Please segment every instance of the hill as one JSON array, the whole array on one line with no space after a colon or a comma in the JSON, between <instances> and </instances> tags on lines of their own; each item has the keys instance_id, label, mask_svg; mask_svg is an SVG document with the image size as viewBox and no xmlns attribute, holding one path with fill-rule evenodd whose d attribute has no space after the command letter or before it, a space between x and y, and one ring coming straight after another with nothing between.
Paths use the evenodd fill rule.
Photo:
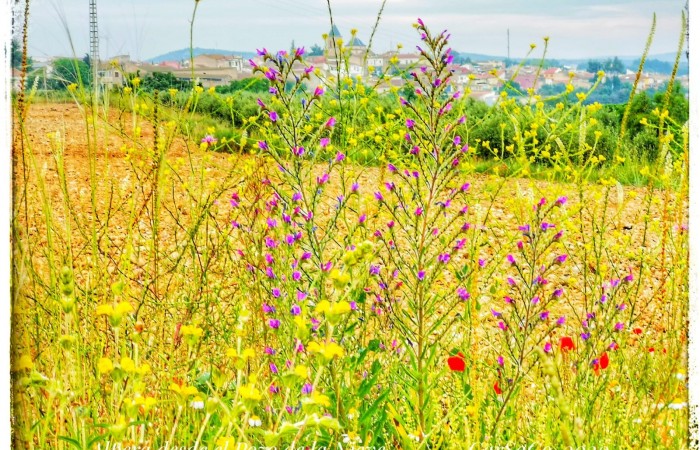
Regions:
<instances>
[{"instance_id":1,"label":"hill","mask_svg":"<svg viewBox=\"0 0 700 450\"><path fill-rule=\"evenodd\" d=\"M147 60L147 62L157 64L166 61L182 61L190 58L190 48L184 48L160 55ZM242 51L237 51L217 49L203 48L196 47L192 50L195 56L203 54L210 54L233 55L241 56L245 58L250 58L254 56L256 52Z\"/></svg>"}]
</instances>

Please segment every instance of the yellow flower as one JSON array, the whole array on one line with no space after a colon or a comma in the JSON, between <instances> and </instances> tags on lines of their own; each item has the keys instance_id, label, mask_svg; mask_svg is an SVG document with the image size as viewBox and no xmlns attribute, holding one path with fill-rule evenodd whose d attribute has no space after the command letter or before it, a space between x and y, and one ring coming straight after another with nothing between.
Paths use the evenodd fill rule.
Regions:
<instances>
[{"instance_id":1,"label":"yellow flower","mask_svg":"<svg viewBox=\"0 0 700 450\"><path fill-rule=\"evenodd\" d=\"M312 403L320 405L326 407L330 407L330 400L328 396L321 394L317 393L313 393L311 397Z\"/></svg>"},{"instance_id":2,"label":"yellow flower","mask_svg":"<svg viewBox=\"0 0 700 450\"><path fill-rule=\"evenodd\" d=\"M135 365L134 361L129 357L126 356L121 358L120 363L121 368L127 372L134 372L136 368Z\"/></svg>"},{"instance_id":3,"label":"yellow flower","mask_svg":"<svg viewBox=\"0 0 700 450\"><path fill-rule=\"evenodd\" d=\"M114 367L112 362L110 358L103 357L98 361L98 365L97 365L99 373L101 374L105 374L110 373L113 369Z\"/></svg>"},{"instance_id":4,"label":"yellow flower","mask_svg":"<svg viewBox=\"0 0 700 450\"><path fill-rule=\"evenodd\" d=\"M309 370L306 366L302 365L295 366L294 373L301 378L307 378Z\"/></svg>"},{"instance_id":5,"label":"yellow flower","mask_svg":"<svg viewBox=\"0 0 700 450\"><path fill-rule=\"evenodd\" d=\"M178 90L174 88L169 88L171 89L168 89L169 94L174 97L178 92Z\"/></svg>"},{"instance_id":6,"label":"yellow flower","mask_svg":"<svg viewBox=\"0 0 700 450\"><path fill-rule=\"evenodd\" d=\"M170 386L170 390L171 390L180 395L184 398L195 395L199 393L196 387L189 385L184 387L179 385L173 382Z\"/></svg>"},{"instance_id":7,"label":"yellow flower","mask_svg":"<svg viewBox=\"0 0 700 450\"><path fill-rule=\"evenodd\" d=\"M332 342L326 343L324 342L320 344L316 342L311 342L308 346L308 351L320 355L324 360L329 361L336 357L342 357L344 354L343 348L336 343Z\"/></svg>"},{"instance_id":8,"label":"yellow flower","mask_svg":"<svg viewBox=\"0 0 700 450\"><path fill-rule=\"evenodd\" d=\"M260 391L255 386L251 384L247 384L240 387L238 392L243 399L258 401L262 399L262 395Z\"/></svg>"},{"instance_id":9,"label":"yellow flower","mask_svg":"<svg viewBox=\"0 0 700 450\"><path fill-rule=\"evenodd\" d=\"M77 89L77 84L73 83L72 83L68 85L67 88L71 93L75 92Z\"/></svg>"},{"instance_id":10,"label":"yellow flower","mask_svg":"<svg viewBox=\"0 0 700 450\"><path fill-rule=\"evenodd\" d=\"M131 80L131 84L135 87L137 87L140 85L141 79L139 77L135 77Z\"/></svg>"}]
</instances>

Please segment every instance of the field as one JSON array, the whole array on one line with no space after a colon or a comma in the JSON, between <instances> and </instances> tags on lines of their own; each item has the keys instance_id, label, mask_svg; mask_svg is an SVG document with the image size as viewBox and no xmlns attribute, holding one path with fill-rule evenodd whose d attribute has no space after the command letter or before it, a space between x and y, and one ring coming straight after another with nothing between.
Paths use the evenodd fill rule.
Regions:
<instances>
[{"instance_id":1,"label":"field","mask_svg":"<svg viewBox=\"0 0 700 450\"><path fill-rule=\"evenodd\" d=\"M460 96L448 92L446 35L431 35L421 22L429 68L413 75L420 88L415 100L400 98L375 122L353 120L366 93L359 82L307 91L289 81L292 67L303 60L301 53L263 54L269 64L255 69L271 81L271 95L236 133L234 144L223 148L227 126L196 110L199 102L237 103L203 88L154 95L139 90L140 79L97 102L83 86L67 86L73 102L45 103L23 96L14 106L12 316L13 437L15 448L454 448L533 445L537 448L685 448L688 435L687 380L687 126L674 127L659 111L659 159L638 168L646 183L626 187L613 177L626 159L619 151L606 165L584 138L596 108L580 102L550 109L503 100L503 112L528 121L510 164L495 157L482 174ZM369 165L361 146L374 148L379 156ZM550 172L531 177L534 158ZM591 182L587 176L596 171L607 174ZM373 138L357 144L359 132ZM573 117L573 127L558 126Z\"/></svg>"}]
</instances>

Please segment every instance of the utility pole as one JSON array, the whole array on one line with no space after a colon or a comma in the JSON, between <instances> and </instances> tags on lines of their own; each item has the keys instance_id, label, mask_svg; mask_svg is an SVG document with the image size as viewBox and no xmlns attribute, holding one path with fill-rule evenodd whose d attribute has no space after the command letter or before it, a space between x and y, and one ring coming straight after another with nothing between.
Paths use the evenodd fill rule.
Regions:
<instances>
[{"instance_id":1,"label":"utility pole","mask_svg":"<svg viewBox=\"0 0 700 450\"><path fill-rule=\"evenodd\" d=\"M95 100L97 100L99 93L100 85L98 77L99 65L100 65L99 52L99 43L98 28L96 4L96 0L90 0L89 6L90 28L90 55L92 74L92 78Z\"/></svg>"},{"instance_id":2,"label":"utility pole","mask_svg":"<svg viewBox=\"0 0 700 450\"><path fill-rule=\"evenodd\" d=\"M510 38L509 27L507 30L507 58L505 64L505 72L506 78L508 75L508 71L507 71L510 60Z\"/></svg>"}]
</instances>

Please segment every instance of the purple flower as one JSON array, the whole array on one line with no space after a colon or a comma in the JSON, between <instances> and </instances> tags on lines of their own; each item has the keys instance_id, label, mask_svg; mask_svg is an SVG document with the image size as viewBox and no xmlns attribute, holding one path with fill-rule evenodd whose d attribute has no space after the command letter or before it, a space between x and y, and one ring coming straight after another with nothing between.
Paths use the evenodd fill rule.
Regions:
<instances>
[{"instance_id":1,"label":"purple flower","mask_svg":"<svg viewBox=\"0 0 700 450\"><path fill-rule=\"evenodd\" d=\"M321 264L321 270L325 272L329 272L333 265L334 264L330 261L329 260L328 262Z\"/></svg>"},{"instance_id":2,"label":"purple flower","mask_svg":"<svg viewBox=\"0 0 700 450\"><path fill-rule=\"evenodd\" d=\"M323 95L324 94L324 90L322 86L317 86L314 91L314 94L312 94L316 97L319 97Z\"/></svg>"},{"instance_id":3,"label":"purple flower","mask_svg":"<svg viewBox=\"0 0 700 450\"><path fill-rule=\"evenodd\" d=\"M549 316L549 311L542 311L544 312L540 313L540 319L543 320L547 320Z\"/></svg>"},{"instance_id":4,"label":"purple flower","mask_svg":"<svg viewBox=\"0 0 700 450\"><path fill-rule=\"evenodd\" d=\"M273 288L271 291L273 297L277 298L281 296L281 292L279 288Z\"/></svg>"},{"instance_id":5,"label":"purple flower","mask_svg":"<svg viewBox=\"0 0 700 450\"><path fill-rule=\"evenodd\" d=\"M366 221L366 214L361 214L358 219L358 223L362 224L363 223Z\"/></svg>"},{"instance_id":6,"label":"purple flower","mask_svg":"<svg viewBox=\"0 0 700 450\"><path fill-rule=\"evenodd\" d=\"M486 264L486 260L484 259L479 259L478 263L481 268L483 268Z\"/></svg>"},{"instance_id":7,"label":"purple flower","mask_svg":"<svg viewBox=\"0 0 700 450\"><path fill-rule=\"evenodd\" d=\"M269 327L273 329L278 329L280 325L280 321L277 319L270 319L268 322Z\"/></svg>"},{"instance_id":8,"label":"purple flower","mask_svg":"<svg viewBox=\"0 0 700 450\"><path fill-rule=\"evenodd\" d=\"M329 177L330 176L326 173L321 176L322 177L317 177L317 183L318 185L322 185L326 183L328 181Z\"/></svg>"},{"instance_id":9,"label":"purple flower","mask_svg":"<svg viewBox=\"0 0 700 450\"><path fill-rule=\"evenodd\" d=\"M297 299L298 301L302 301L305 300L308 295L308 294L302 291L297 291Z\"/></svg>"},{"instance_id":10,"label":"purple flower","mask_svg":"<svg viewBox=\"0 0 700 450\"><path fill-rule=\"evenodd\" d=\"M275 374L279 373L278 372L277 366L273 363L270 363L269 366L271 373Z\"/></svg>"},{"instance_id":11,"label":"purple flower","mask_svg":"<svg viewBox=\"0 0 700 450\"><path fill-rule=\"evenodd\" d=\"M565 254L564 254L557 256L555 259L555 263L558 264L565 262L568 256Z\"/></svg>"},{"instance_id":12,"label":"purple flower","mask_svg":"<svg viewBox=\"0 0 700 450\"><path fill-rule=\"evenodd\" d=\"M263 57L267 55L268 53L267 49L265 48L261 49L263 50L257 49L256 50L258 55Z\"/></svg>"},{"instance_id":13,"label":"purple flower","mask_svg":"<svg viewBox=\"0 0 700 450\"><path fill-rule=\"evenodd\" d=\"M591 336L591 334L589 333L585 333L585 332L580 334L581 339L585 341L586 340L588 340Z\"/></svg>"},{"instance_id":14,"label":"purple flower","mask_svg":"<svg viewBox=\"0 0 700 450\"><path fill-rule=\"evenodd\" d=\"M306 395L311 394L313 391L313 386L309 383L305 383L302 388L301 392Z\"/></svg>"},{"instance_id":15,"label":"purple flower","mask_svg":"<svg viewBox=\"0 0 700 450\"><path fill-rule=\"evenodd\" d=\"M494 317L500 318L502 315L502 313L497 311L492 308L491 307L491 312Z\"/></svg>"},{"instance_id":16,"label":"purple flower","mask_svg":"<svg viewBox=\"0 0 700 450\"><path fill-rule=\"evenodd\" d=\"M459 297L462 301L466 301L470 298L470 294L465 288L461 287L460 286L457 290L457 293Z\"/></svg>"},{"instance_id":17,"label":"purple flower","mask_svg":"<svg viewBox=\"0 0 700 450\"><path fill-rule=\"evenodd\" d=\"M411 119L406 119L406 127L410 129L412 129L415 125L415 121Z\"/></svg>"},{"instance_id":18,"label":"purple flower","mask_svg":"<svg viewBox=\"0 0 700 450\"><path fill-rule=\"evenodd\" d=\"M447 263L450 259L450 255L446 253L445 253L438 255L438 261L441 263Z\"/></svg>"},{"instance_id":19,"label":"purple flower","mask_svg":"<svg viewBox=\"0 0 700 450\"><path fill-rule=\"evenodd\" d=\"M556 325L560 326L564 325L564 324L566 320L565 316L562 316L557 320Z\"/></svg>"},{"instance_id":20,"label":"purple flower","mask_svg":"<svg viewBox=\"0 0 700 450\"><path fill-rule=\"evenodd\" d=\"M277 221L273 218L268 218L266 222L269 228L275 228L277 225Z\"/></svg>"},{"instance_id":21,"label":"purple flower","mask_svg":"<svg viewBox=\"0 0 700 450\"><path fill-rule=\"evenodd\" d=\"M380 268L381 267L370 264L369 270L369 274L372 275L379 275L380 271Z\"/></svg>"},{"instance_id":22,"label":"purple flower","mask_svg":"<svg viewBox=\"0 0 700 450\"><path fill-rule=\"evenodd\" d=\"M516 261L513 255L512 254L508 254L507 257L508 262L512 265L515 265L516 263Z\"/></svg>"},{"instance_id":23,"label":"purple flower","mask_svg":"<svg viewBox=\"0 0 700 450\"><path fill-rule=\"evenodd\" d=\"M528 224L526 224L517 228L525 235L529 234L530 232L530 225Z\"/></svg>"},{"instance_id":24,"label":"purple flower","mask_svg":"<svg viewBox=\"0 0 700 450\"><path fill-rule=\"evenodd\" d=\"M265 239L265 243L268 248L276 248L277 246L277 242L271 237L267 236Z\"/></svg>"},{"instance_id":25,"label":"purple flower","mask_svg":"<svg viewBox=\"0 0 700 450\"><path fill-rule=\"evenodd\" d=\"M351 188L351 192L357 192L359 188L359 184L356 182L352 184Z\"/></svg>"},{"instance_id":26,"label":"purple flower","mask_svg":"<svg viewBox=\"0 0 700 450\"><path fill-rule=\"evenodd\" d=\"M264 303L262 307L264 313L270 314L275 312L275 310L274 306L269 305L265 303Z\"/></svg>"},{"instance_id":27,"label":"purple flower","mask_svg":"<svg viewBox=\"0 0 700 450\"><path fill-rule=\"evenodd\" d=\"M507 283L512 286L514 286L516 285L516 281L511 277L508 277L507 279Z\"/></svg>"},{"instance_id":28,"label":"purple flower","mask_svg":"<svg viewBox=\"0 0 700 450\"><path fill-rule=\"evenodd\" d=\"M550 223L544 222L542 222L541 227L542 231L546 231L547 230L555 227L555 225Z\"/></svg>"},{"instance_id":29,"label":"purple flower","mask_svg":"<svg viewBox=\"0 0 700 450\"><path fill-rule=\"evenodd\" d=\"M268 91L269 93L273 95L277 95L278 93L277 87L271 86Z\"/></svg>"},{"instance_id":30,"label":"purple flower","mask_svg":"<svg viewBox=\"0 0 700 450\"><path fill-rule=\"evenodd\" d=\"M269 147L266 141L259 141L258 144L259 149L264 151L269 150Z\"/></svg>"},{"instance_id":31,"label":"purple flower","mask_svg":"<svg viewBox=\"0 0 700 450\"><path fill-rule=\"evenodd\" d=\"M305 148L302 146L296 146L292 148L292 154L296 156L302 156L305 152Z\"/></svg>"},{"instance_id":32,"label":"purple flower","mask_svg":"<svg viewBox=\"0 0 700 450\"><path fill-rule=\"evenodd\" d=\"M217 142L217 139L211 135L207 135L200 141L203 143L207 143L205 144L211 145Z\"/></svg>"},{"instance_id":33,"label":"purple flower","mask_svg":"<svg viewBox=\"0 0 700 450\"><path fill-rule=\"evenodd\" d=\"M421 216L423 212L423 208L419 206L418 206L415 211L414 214L417 216Z\"/></svg>"},{"instance_id":34,"label":"purple flower","mask_svg":"<svg viewBox=\"0 0 700 450\"><path fill-rule=\"evenodd\" d=\"M614 327L614 328L616 331L620 331L624 329L624 324L621 322L617 322Z\"/></svg>"},{"instance_id":35,"label":"purple flower","mask_svg":"<svg viewBox=\"0 0 700 450\"><path fill-rule=\"evenodd\" d=\"M423 270L419 270L417 274L417 277L419 281L423 281L425 277L425 271Z\"/></svg>"},{"instance_id":36,"label":"purple flower","mask_svg":"<svg viewBox=\"0 0 700 450\"><path fill-rule=\"evenodd\" d=\"M632 273L629 274L623 278L623 281L629 283L631 283L634 279L634 277Z\"/></svg>"},{"instance_id":37,"label":"purple flower","mask_svg":"<svg viewBox=\"0 0 700 450\"><path fill-rule=\"evenodd\" d=\"M557 206L561 206L565 204L567 201L567 197L565 196L561 196L563 197L559 197L555 202L556 207Z\"/></svg>"},{"instance_id":38,"label":"purple flower","mask_svg":"<svg viewBox=\"0 0 700 450\"><path fill-rule=\"evenodd\" d=\"M292 279L295 281L299 281L299 280L301 277L301 272L297 271L294 271L292 274Z\"/></svg>"},{"instance_id":39,"label":"purple flower","mask_svg":"<svg viewBox=\"0 0 700 450\"><path fill-rule=\"evenodd\" d=\"M269 114L269 118L273 123L277 121L279 117L277 113L274 111L270 111Z\"/></svg>"},{"instance_id":40,"label":"purple flower","mask_svg":"<svg viewBox=\"0 0 700 450\"><path fill-rule=\"evenodd\" d=\"M385 182L385 187L387 191L393 191L395 187L395 186L394 182Z\"/></svg>"},{"instance_id":41,"label":"purple flower","mask_svg":"<svg viewBox=\"0 0 700 450\"><path fill-rule=\"evenodd\" d=\"M276 278L275 274L272 268L268 266L267 268L266 266L265 272L268 277L272 279Z\"/></svg>"},{"instance_id":42,"label":"purple flower","mask_svg":"<svg viewBox=\"0 0 700 450\"><path fill-rule=\"evenodd\" d=\"M295 304L291 306L290 313L294 316L298 316L300 313L301 315L301 309L299 305Z\"/></svg>"},{"instance_id":43,"label":"purple flower","mask_svg":"<svg viewBox=\"0 0 700 450\"><path fill-rule=\"evenodd\" d=\"M563 290L562 288L558 288L553 292L552 296L556 298L558 298L562 296L563 294Z\"/></svg>"},{"instance_id":44,"label":"purple flower","mask_svg":"<svg viewBox=\"0 0 700 450\"><path fill-rule=\"evenodd\" d=\"M337 120L333 117L330 117L327 121L325 125L326 127L331 128L335 125L336 121Z\"/></svg>"},{"instance_id":45,"label":"purple flower","mask_svg":"<svg viewBox=\"0 0 700 450\"><path fill-rule=\"evenodd\" d=\"M375 198L380 202L382 202L384 199L381 193L381 192L378 191L374 193Z\"/></svg>"},{"instance_id":46,"label":"purple flower","mask_svg":"<svg viewBox=\"0 0 700 450\"><path fill-rule=\"evenodd\" d=\"M393 220L387 223L387 228L391 229L392 228L393 228L395 224Z\"/></svg>"},{"instance_id":47,"label":"purple flower","mask_svg":"<svg viewBox=\"0 0 700 450\"><path fill-rule=\"evenodd\" d=\"M552 347L551 343L547 342L544 346L544 349L545 353L551 353L552 351Z\"/></svg>"},{"instance_id":48,"label":"purple flower","mask_svg":"<svg viewBox=\"0 0 700 450\"><path fill-rule=\"evenodd\" d=\"M346 157L345 156L342 152L337 152L335 159L335 162L339 162L343 161Z\"/></svg>"},{"instance_id":49,"label":"purple flower","mask_svg":"<svg viewBox=\"0 0 700 450\"><path fill-rule=\"evenodd\" d=\"M536 296L531 299L531 303L534 305L538 303L540 299L539 296Z\"/></svg>"},{"instance_id":50,"label":"purple flower","mask_svg":"<svg viewBox=\"0 0 700 450\"><path fill-rule=\"evenodd\" d=\"M327 147L330 142L330 139L326 137L320 139L320 147L323 148Z\"/></svg>"},{"instance_id":51,"label":"purple flower","mask_svg":"<svg viewBox=\"0 0 700 450\"><path fill-rule=\"evenodd\" d=\"M272 355L276 354L276 352L273 348L269 347L265 347L264 349L264 353L268 355Z\"/></svg>"},{"instance_id":52,"label":"purple flower","mask_svg":"<svg viewBox=\"0 0 700 450\"><path fill-rule=\"evenodd\" d=\"M410 151L411 154L414 155L418 155L420 152L420 147L418 146L414 146Z\"/></svg>"},{"instance_id":53,"label":"purple flower","mask_svg":"<svg viewBox=\"0 0 700 450\"><path fill-rule=\"evenodd\" d=\"M310 252L304 252L301 257L300 259L302 260L306 260L310 259L312 255L311 254Z\"/></svg>"},{"instance_id":54,"label":"purple flower","mask_svg":"<svg viewBox=\"0 0 700 450\"><path fill-rule=\"evenodd\" d=\"M504 301L509 304L513 304L514 302L514 300L509 296L504 296Z\"/></svg>"},{"instance_id":55,"label":"purple flower","mask_svg":"<svg viewBox=\"0 0 700 450\"><path fill-rule=\"evenodd\" d=\"M272 394L276 394L279 393L279 387L278 387L273 384L271 384L269 388L269 392Z\"/></svg>"},{"instance_id":56,"label":"purple flower","mask_svg":"<svg viewBox=\"0 0 700 450\"><path fill-rule=\"evenodd\" d=\"M502 355L499 355L497 358L497 363L498 365L503 367L504 365L504 359Z\"/></svg>"},{"instance_id":57,"label":"purple flower","mask_svg":"<svg viewBox=\"0 0 700 450\"><path fill-rule=\"evenodd\" d=\"M453 138L453 143L455 146L459 146L461 143L461 136L457 135Z\"/></svg>"}]
</instances>

